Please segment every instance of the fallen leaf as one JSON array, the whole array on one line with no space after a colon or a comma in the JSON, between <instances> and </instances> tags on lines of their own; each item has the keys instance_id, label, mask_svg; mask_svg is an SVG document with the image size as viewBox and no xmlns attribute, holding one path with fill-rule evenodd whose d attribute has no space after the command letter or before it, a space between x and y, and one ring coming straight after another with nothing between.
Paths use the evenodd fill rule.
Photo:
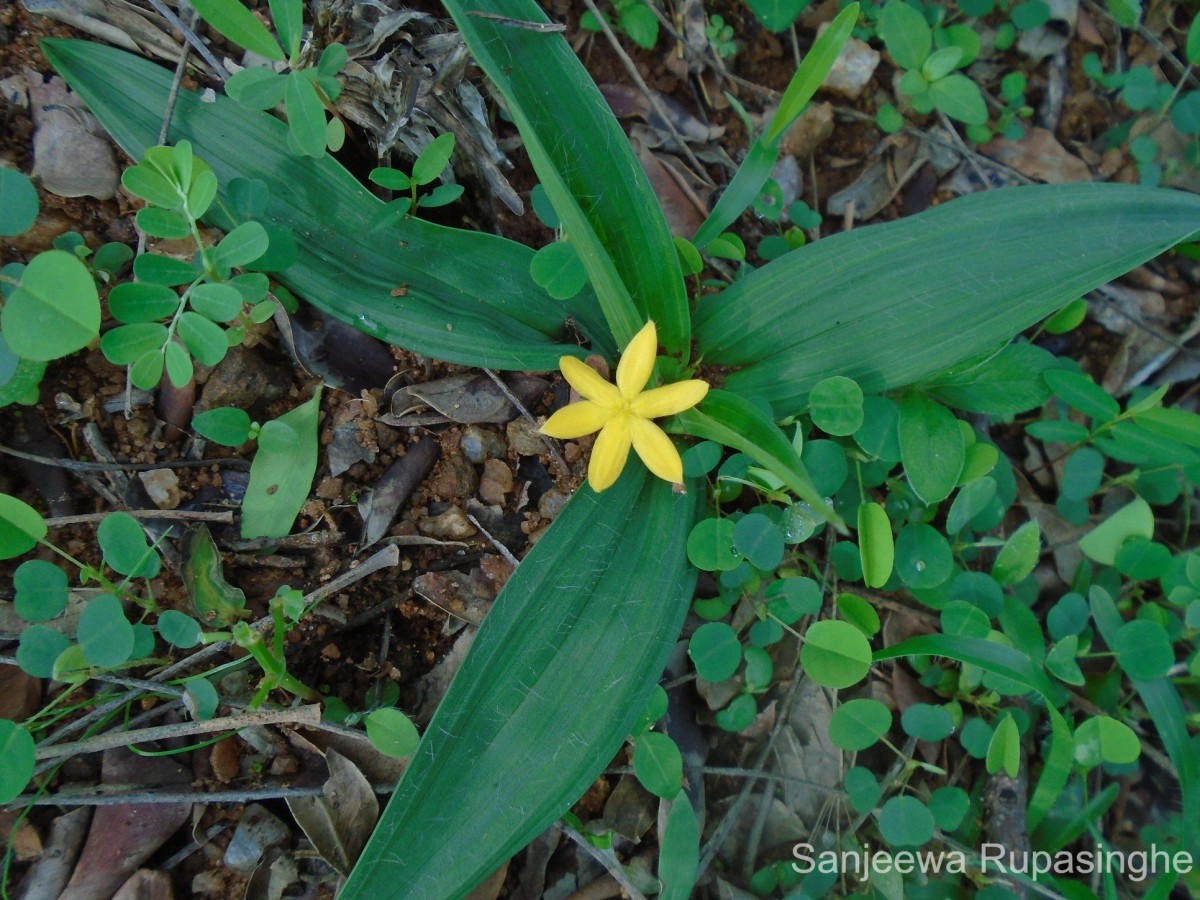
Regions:
<instances>
[{"instance_id":1,"label":"fallen leaf","mask_svg":"<svg viewBox=\"0 0 1200 900\"><path fill-rule=\"evenodd\" d=\"M55 76L47 84L40 73L26 69L32 117L36 128L33 140L34 165L33 173L48 191L63 197L92 196L102 201L114 197L119 178L113 149L103 129L77 96L68 91L63 81Z\"/></svg>"},{"instance_id":2,"label":"fallen leaf","mask_svg":"<svg viewBox=\"0 0 1200 900\"><path fill-rule=\"evenodd\" d=\"M330 749L325 754L330 773L320 796L287 798L288 808L321 857L343 875L348 875L371 834L379 814L378 802L368 780L358 768L335 750Z\"/></svg>"},{"instance_id":3,"label":"fallen leaf","mask_svg":"<svg viewBox=\"0 0 1200 900\"><path fill-rule=\"evenodd\" d=\"M991 158L1010 166L1030 178L1049 183L1084 182L1092 180L1092 174L1082 159L1069 153L1049 130L1034 127L1029 129L1024 138L1018 141L996 138L981 147L980 151Z\"/></svg>"}]
</instances>

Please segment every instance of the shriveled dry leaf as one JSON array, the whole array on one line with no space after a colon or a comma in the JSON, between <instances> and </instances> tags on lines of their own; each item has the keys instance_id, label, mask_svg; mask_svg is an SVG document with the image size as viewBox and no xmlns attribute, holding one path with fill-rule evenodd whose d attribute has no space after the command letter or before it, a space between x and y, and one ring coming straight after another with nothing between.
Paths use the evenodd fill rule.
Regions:
<instances>
[{"instance_id":1,"label":"shriveled dry leaf","mask_svg":"<svg viewBox=\"0 0 1200 900\"><path fill-rule=\"evenodd\" d=\"M354 764L331 748L325 754L330 773L321 795L308 797L290 797L287 801L289 808L306 835L323 858L340 873L348 875L371 834L379 814L378 802L368 780Z\"/></svg>"},{"instance_id":2,"label":"shriveled dry leaf","mask_svg":"<svg viewBox=\"0 0 1200 900\"><path fill-rule=\"evenodd\" d=\"M1084 161L1066 150L1049 130L1034 127L1029 129L1024 138L1018 141L997 138L980 147L982 153L1015 169L1025 175L1036 180L1049 183L1084 182L1092 180L1092 174Z\"/></svg>"},{"instance_id":3,"label":"shriveled dry leaf","mask_svg":"<svg viewBox=\"0 0 1200 900\"><path fill-rule=\"evenodd\" d=\"M498 385L485 373L465 373L425 383L399 388L392 397L390 413L381 417L381 421L394 426L425 425L455 422L461 424L504 423L516 418L518 411ZM532 376L507 373L502 377L511 392L527 406L544 392L548 382Z\"/></svg>"},{"instance_id":4,"label":"shriveled dry leaf","mask_svg":"<svg viewBox=\"0 0 1200 900\"><path fill-rule=\"evenodd\" d=\"M56 77L45 83L39 73L27 69L26 74L31 104L31 112L36 128L33 141L34 160L33 173L50 192L65 197L92 196L103 201L114 197L119 178L112 146L100 125L77 96L68 91L63 81Z\"/></svg>"}]
</instances>

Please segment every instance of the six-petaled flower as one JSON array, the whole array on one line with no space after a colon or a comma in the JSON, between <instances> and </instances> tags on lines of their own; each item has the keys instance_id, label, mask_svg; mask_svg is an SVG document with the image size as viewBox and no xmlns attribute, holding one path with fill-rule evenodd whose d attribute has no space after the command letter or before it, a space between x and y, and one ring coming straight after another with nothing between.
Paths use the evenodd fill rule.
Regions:
<instances>
[{"instance_id":1,"label":"six-petaled flower","mask_svg":"<svg viewBox=\"0 0 1200 900\"><path fill-rule=\"evenodd\" d=\"M651 320L628 344L616 370L615 385L610 383L580 360L573 357L561 357L560 368L567 381L585 399L565 407L552 415L541 429L544 434L561 439L573 439L598 431L588 470L588 483L598 493L613 484L623 469L631 447L654 475L673 483L682 483L683 469L680 455L666 433L651 420L676 414L695 406L707 393L709 385L702 380L694 379L645 390L654 367L657 348L656 328Z\"/></svg>"}]
</instances>

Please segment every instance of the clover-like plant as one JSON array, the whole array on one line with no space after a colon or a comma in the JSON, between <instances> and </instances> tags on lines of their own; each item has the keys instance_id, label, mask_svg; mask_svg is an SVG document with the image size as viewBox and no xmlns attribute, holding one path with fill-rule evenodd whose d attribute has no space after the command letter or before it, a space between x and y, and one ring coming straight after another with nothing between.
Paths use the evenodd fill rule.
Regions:
<instances>
[{"instance_id":1,"label":"clover-like plant","mask_svg":"<svg viewBox=\"0 0 1200 900\"><path fill-rule=\"evenodd\" d=\"M499 238L442 228L410 217L372 235L366 227L381 205L329 157L280 163L282 123L223 102L203 104L184 92L179 99L174 139L189 138L229 176L290 182L286 191L272 191L268 215L297 236L298 258L277 276L307 300L370 332L433 357L500 368L553 368L562 356L584 357L562 328L568 316L597 352L613 360L650 320L656 324L660 374L668 384L688 379L693 347L704 364L723 367L724 385L663 423L664 431L728 446L744 454L742 478L753 465L842 529L778 422L801 414L817 386L832 376L851 378L869 395L893 391L989 356L1016 334L1093 288L1168 249L1200 228L1200 199L1123 185L1070 185L1011 189L956 200L906 220L828 237L796 249L692 305L676 245L622 131L564 39L551 31L519 27L546 19L534 0L446 0L447 7L479 64L505 102L562 227L587 274L588 288L557 303L529 277L530 250ZM566 811L635 731L690 606L697 573L688 558L688 535L701 516L706 492L691 478L681 494L634 462L603 493L582 486L506 584L427 731L344 892L349 899L390 895L401 882L408 896L459 898ZM153 141L154 114L130 115L130 108L159 111L169 89L170 73L117 51L75 42L47 41L46 54L128 151L138 157ZM825 69L807 61L695 243L702 249L754 201L769 174L780 136L818 86ZM1036 807L1043 816L1071 773L1070 728L1055 707L1046 703L1053 748L1037 778ZM980 639L972 663L997 669L1025 692L1050 698L1056 690L1043 670L1011 648L991 648ZM952 440L943 416L914 394L906 433L952 450L961 470L969 455L964 434ZM876 653L874 659L959 652L933 634ZM672 840L699 841L691 806L676 797L667 813ZM858 12L850 6L808 58L831 62ZM948 465L916 477L913 489L946 498L961 475ZM668 894L685 897L697 855L673 852ZM810 664L840 637L820 621L805 630ZM872 583L886 579L885 564L872 553ZM695 248L682 254L694 272ZM868 511L863 530L878 529Z\"/></svg>"}]
</instances>

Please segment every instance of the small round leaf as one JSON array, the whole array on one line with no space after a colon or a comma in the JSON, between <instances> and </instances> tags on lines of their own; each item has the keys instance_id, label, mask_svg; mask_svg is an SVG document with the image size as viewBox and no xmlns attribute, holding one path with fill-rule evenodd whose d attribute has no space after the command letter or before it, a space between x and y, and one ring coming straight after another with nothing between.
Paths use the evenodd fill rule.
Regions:
<instances>
[{"instance_id":1,"label":"small round leaf","mask_svg":"<svg viewBox=\"0 0 1200 900\"><path fill-rule=\"evenodd\" d=\"M881 808L878 824L881 835L893 848L920 847L932 839L935 826L934 817L926 805L914 797L908 796L893 796Z\"/></svg>"},{"instance_id":2,"label":"small round leaf","mask_svg":"<svg viewBox=\"0 0 1200 900\"><path fill-rule=\"evenodd\" d=\"M710 622L703 625L694 632L689 642L688 653L695 667L698 676L708 681L719 682L731 677L737 669L742 659L742 649L736 633L729 625L723 622Z\"/></svg>"},{"instance_id":3,"label":"small round leaf","mask_svg":"<svg viewBox=\"0 0 1200 900\"><path fill-rule=\"evenodd\" d=\"M13 574L13 586L15 590L14 606L17 613L27 622L40 622L54 618L66 608L68 597L68 576L60 567L43 560L27 560Z\"/></svg>"},{"instance_id":4,"label":"small round leaf","mask_svg":"<svg viewBox=\"0 0 1200 900\"><path fill-rule=\"evenodd\" d=\"M873 745L890 729L892 722L892 713L883 703L872 699L855 699L845 703L835 710L829 724L829 739L841 749L850 752L861 751Z\"/></svg>"},{"instance_id":5,"label":"small round leaf","mask_svg":"<svg viewBox=\"0 0 1200 900\"><path fill-rule=\"evenodd\" d=\"M91 599L79 618L78 639L84 655L89 663L100 668L115 668L129 660L134 650L135 638L133 627L126 617L119 598L111 594L101 594Z\"/></svg>"},{"instance_id":6,"label":"small round leaf","mask_svg":"<svg viewBox=\"0 0 1200 900\"><path fill-rule=\"evenodd\" d=\"M822 621L813 624L807 631L800 655L801 664L812 679L822 686L838 689L849 687L865 678L871 666L871 650L868 641L858 629L846 622L840 621Z\"/></svg>"},{"instance_id":7,"label":"small round leaf","mask_svg":"<svg viewBox=\"0 0 1200 900\"><path fill-rule=\"evenodd\" d=\"M4 765L0 767L0 803L7 803L18 796L33 776L36 758L33 738L24 728L7 719L0 719L0 756L4 761Z\"/></svg>"},{"instance_id":8,"label":"small round leaf","mask_svg":"<svg viewBox=\"0 0 1200 900\"><path fill-rule=\"evenodd\" d=\"M365 719L367 735L373 746L383 754L397 758L404 758L412 755L420 741L419 733L411 720L398 709L387 707L372 711Z\"/></svg>"}]
</instances>

